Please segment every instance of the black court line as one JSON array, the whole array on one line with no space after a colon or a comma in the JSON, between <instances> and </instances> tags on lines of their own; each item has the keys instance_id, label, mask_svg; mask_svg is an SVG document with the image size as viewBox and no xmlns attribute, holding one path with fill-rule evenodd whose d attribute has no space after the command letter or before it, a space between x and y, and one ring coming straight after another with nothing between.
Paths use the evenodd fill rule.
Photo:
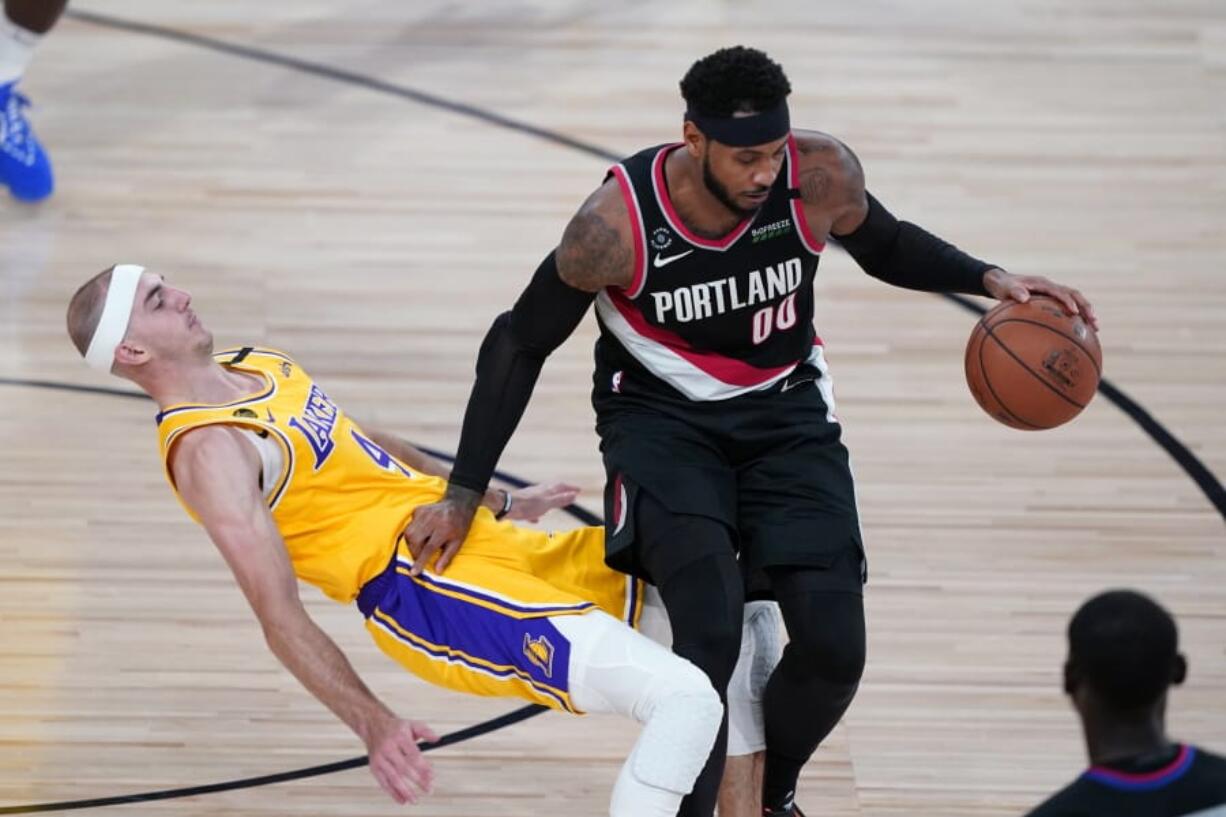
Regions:
<instances>
[{"instance_id":1,"label":"black court line","mask_svg":"<svg viewBox=\"0 0 1226 817\"><path fill-rule=\"evenodd\" d=\"M463 103L363 74L254 47L241 45L168 27L127 20L109 15L70 9L65 14L80 21L196 46L217 52L302 72L322 78L353 85L447 111L498 127L528 135L602 159L616 162L621 156L611 150L544 128ZM1226 488L1195 455L1137 403L1109 381L1103 380L1098 391L1129 416L1185 470L1221 515L1226 519ZM947 293L937 294L981 316L987 309L964 296Z\"/></svg>"},{"instance_id":2,"label":"black court line","mask_svg":"<svg viewBox=\"0 0 1226 817\"><path fill-rule=\"evenodd\" d=\"M515 131L614 162L619 158L616 154L586 142L523 121L406 86L333 66L267 50L229 42L167 27L123 19L110 15L79 10L69 7L64 16L84 22L138 34L143 34L198 47L254 61L273 65L360 87L448 111L498 127Z\"/></svg>"},{"instance_id":3,"label":"black court line","mask_svg":"<svg viewBox=\"0 0 1226 817\"><path fill-rule=\"evenodd\" d=\"M70 9L65 14L79 21L196 46L218 52L306 73L322 78L354 85L460 115L494 126L528 135L608 161L617 161L621 156L611 150L493 112L362 74L254 47L241 45L167 27L127 20L109 15ZM1137 403L1111 382L1102 380L1098 392L1134 420L1193 480L1222 517L1226 521L1226 489L1213 473L1181 442ZM966 297L947 293L937 294L974 313L983 314L987 309Z\"/></svg>"},{"instance_id":4,"label":"black court line","mask_svg":"<svg viewBox=\"0 0 1226 817\"><path fill-rule=\"evenodd\" d=\"M1221 482L1205 464L1150 413L1110 381L1104 378L1099 382L1098 393L1126 414L1161 448L1171 457L1194 482L1222 517L1226 521L1226 490ZM944 293L945 298L971 312L981 316L988 311L986 307L966 296Z\"/></svg>"},{"instance_id":5,"label":"black court line","mask_svg":"<svg viewBox=\"0 0 1226 817\"><path fill-rule=\"evenodd\" d=\"M367 756L281 773L192 787L161 790L137 794L82 800L53 802L22 806L0 807L0 815L74 810L179 798L274 784L363 767L370 763ZM548 710L545 706L532 704L476 725L447 734L434 743L420 745L423 753L465 741L525 720Z\"/></svg>"},{"instance_id":6,"label":"black court line","mask_svg":"<svg viewBox=\"0 0 1226 817\"><path fill-rule=\"evenodd\" d=\"M525 134L608 161L616 161L621 157L613 151L525 122L374 77L291 56L166 27L70 8L65 15L81 22L169 40L365 88L457 114L501 128ZM1187 473L1226 521L1226 488L1194 454L1146 410L1107 380L1102 380L1098 391L1135 421ZM176 797L262 785L324 774L365 765L366 758L355 759L281 774L196 787L109 798L0 808L0 815L65 810ZM0 385L30 386L129 397L145 397L140 392L33 380L0 378ZM531 706L444 737L438 746L453 736L473 737L540 713ZM980 304L961 295L941 293L943 297L980 316L988 310ZM586 524L602 524L598 517L574 505L566 510ZM496 474L511 485L524 484L507 474ZM422 448L431 455L451 459L440 451Z\"/></svg>"},{"instance_id":7,"label":"black court line","mask_svg":"<svg viewBox=\"0 0 1226 817\"><path fill-rule=\"evenodd\" d=\"M0 815L74 810L188 797L280 783L339 772L367 766L370 758L362 756L346 760L279 773L202 785L107 797L14 806L0 806ZM514 724L548 711L546 706L529 704L498 717L444 735L437 742L422 745L422 751L426 752L463 742ZM119 388L83 385L38 379L0 378L0 386L39 388L86 394L93 394L149 401L149 397L141 391ZM572 504L563 510L582 524L598 526L603 524L601 517L581 506ZM529 481L508 473L495 470L495 477L504 483L520 488L530 485ZM430 447L413 444L420 450L440 460L454 462L454 455Z\"/></svg>"}]
</instances>

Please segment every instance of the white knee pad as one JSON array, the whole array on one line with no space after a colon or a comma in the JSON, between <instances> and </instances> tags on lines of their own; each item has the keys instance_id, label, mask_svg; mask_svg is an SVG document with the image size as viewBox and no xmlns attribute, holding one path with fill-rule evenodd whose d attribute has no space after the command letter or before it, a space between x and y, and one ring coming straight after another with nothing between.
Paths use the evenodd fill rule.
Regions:
<instances>
[{"instance_id":1,"label":"white knee pad","mask_svg":"<svg viewBox=\"0 0 1226 817\"><path fill-rule=\"evenodd\" d=\"M762 702L767 682L782 656L784 627L778 603L772 601L750 601L745 604L741 652L728 688L728 713L729 719L728 754L733 756L753 754L764 749L765 741ZM671 646L672 638L671 628L662 599L656 586L646 585L639 627L641 633L664 646Z\"/></svg>"},{"instance_id":2,"label":"white knee pad","mask_svg":"<svg viewBox=\"0 0 1226 817\"><path fill-rule=\"evenodd\" d=\"M636 779L650 786L683 795L690 792L712 749L723 715L723 705L703 674L706 690L695 692L666 692L660 698L629 758L632 773Z\"/></svg>"},{"instance_id":3,"label":"white knee pad","mask_svg":"<svg viewBox=\"0 0 1226 817\"><path fill-rule=\"evenodd\" d=\"M626 766L635 780L652 787L683 795L690 791L713 746L723 714L723 706L705 674L686 659L676 655L604 613L596 612L580 616L553 617L551 621L571 644L570 695L576 707L585 712L614 712L632 717L645 725Z\"/></svg>"},{"instance_id":4,"label":"white knee pad","mask_svg":"<svg viewBox=\"0 0 1226 817\"><path fill-rule=\"evenodd\" d=\"M777 603L772 601L752 601L745 604L744 628L740 655L728 688L728 709L729 715L728 754L733 756L752 754L765 749L764 722L762 704L767 681L781 658L783 647L783 625L781 613Z\"/></svg>"}]
</instances>

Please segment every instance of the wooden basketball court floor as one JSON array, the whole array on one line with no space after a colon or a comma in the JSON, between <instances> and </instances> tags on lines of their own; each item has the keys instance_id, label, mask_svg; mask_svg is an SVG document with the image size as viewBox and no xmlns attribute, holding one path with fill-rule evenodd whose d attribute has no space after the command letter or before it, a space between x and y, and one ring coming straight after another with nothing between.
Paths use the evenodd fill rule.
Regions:
<instances>
[{"instance_id":1,"label":"wooden basketball court floor","mask_svg":"<svg viewBox=\"0 0 1226 817\"><path fill-rule=\"evenodd\" d=\"M756 44L784 63L794 84L793 121L838 135L860 153L873 191L897 213L1017 272L1044 274L1082 287L1099 307L1107 377L1219 476L1226 466L1226 7L1216 0L934 0L930 2L403 2L368 0L178 3L84 0L72 8L224 41L398 85L625 154L679 133L678 79L694 59L724 44ZM220 344L265 343L293 353L352 414L438 448L454 449L478 343L493 316L508 306L608 163L599 157L494 123L338 78L76 17L61 21L26 77L37 127L57 163L60 192L38 208L0 201L0 378L123 388L85 370L63 333L63 306L81 280L114 262L143 262L189 290ZM812 815L1015 815L1073 777L1085 763L1077 724L1058 687L1066 619L1085 597L1109 586L1150 591L1177 615L1192 674L1170 703L1174 735L1226 750L1226 541L1222 516L1190 476L1127 413L1100 396L1073 425L1041 434L999 427L975 407L963 383L961 353L974 317L939 297L886 288L831 250L819 270L818 312L855 468L870 560L868 667L856 703L804 773L800 802ZM178 509L159 473L151 405L135 399L5 383L0 397L0 806L124 794L271 773L359 755L362 745L276 664L215 550ZM613 718L546 715L434 754L440 784L419 815L599 814L636 729ZM548 363L531 408L501 465L518 476L577 480L597 511L602 477L588 396L593 318ZM313 780L89 813L227 815L400 813L361 768ZM514 702L466 698L430 688L401 672L369 645L357 614L304 589L309 608L399 713L448 732L512 710Z\"/></svg>"}]
</instances>

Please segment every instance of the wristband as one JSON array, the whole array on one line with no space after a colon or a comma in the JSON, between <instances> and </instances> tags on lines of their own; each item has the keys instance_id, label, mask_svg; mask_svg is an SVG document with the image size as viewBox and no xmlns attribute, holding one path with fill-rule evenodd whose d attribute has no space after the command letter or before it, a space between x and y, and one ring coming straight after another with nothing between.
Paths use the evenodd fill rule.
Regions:
<instances>
[{"instance_id":1,"label":"wristband","mask_svg":"<svg viewBox=\"0 0 1226 817\"><path fill-rule=\"evenodd\" d=\"M497 489L501 490L504 496L503 505L501 509L495 513L495 520L501 520L510 512L512 505L512 496L510 492L504 489Z\"/></svg>"}]
</instances>

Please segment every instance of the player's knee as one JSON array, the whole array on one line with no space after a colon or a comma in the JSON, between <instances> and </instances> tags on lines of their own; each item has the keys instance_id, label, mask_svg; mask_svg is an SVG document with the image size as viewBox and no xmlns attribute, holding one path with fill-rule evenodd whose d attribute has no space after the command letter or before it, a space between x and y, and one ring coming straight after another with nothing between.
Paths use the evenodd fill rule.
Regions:
<instances>
[{"instance_id":1,"label":"player's knee","mask_svg":"<svg viewBox=\"0 0 1226 817\"><path fill-rule=\"evenodd\" d=\"M695 668L696 673L695 682L667 696L661 704L663 708L676 713L675 717L668 718L672 722L685 722L702 741L713 740L721 725L725 711L724 705L706 675Z\"/></svg>"},{"instance_id":2,"label":"player's knee","mask_svg":"<svg viewBox=\"0 0 1226 817\"><path fill-rule=\"evenodd\" d=\"M736 670L745 674L743 687L751 701L760 702L764 695L766 684L782 658L784 625L778 604L772 601L747 601L743 635L742 658Z\"/></svg>"},{"instance_id":3,"label":"player's knee","mask_svg":"<svg viewBox=\"0 0 1226 817\"><path fill-rule=\"evenodd\" d=\"M707 674L689 661L683 661L685 669L677 672L668 697L684 701L684 706L690 710L695 718L709 721L713 718L717 728L722 718L724 706L720 697Z\"/></svg>"},{"instance_id":4,"label":"player's knee","mask_svg":"<svg viewBox=\"0 0 1226 817\"><path fill-rule=\"evenodd\" d=\"M842 644L821 657L818 662L820 677L827 682L850 686L858 685L862 677L866 661L866 652L863 642Z\"/></svg>"},{"instance_id":5,"label":"player's knee","mask_svg":"<svg viewBox=\"0 0 1226 817\"><path fill-rule=\"evenodd\" d=\"M724 692L738 660L743 626L743 580L734 556L729 552L725 554L714 554L695 561L676 571L660 590L672 624L674 651L692 662L709 676L717 691Z\"/></svg>"},{"instance_id":6,"label":"player's knee","mask_svg":"<svg viewBox=\"0 0 1226 817\"><path fill-rule=\"evenodd\" d=\"M682 662L687 669L671 672L666 683L655 695L654 706L632 760L635 777L648 785L680 793L688 793L711 750L723 720L724 706L707 676L688 662Z\"/></svg>"},{"instance_id":7,"label":"player's knee","mask_svg":"<svg viewBox=\"0 0 1226 817\"><path fill-rule=\"evenodd\" d=\"M832 684L853 686L858 684L862 676L866 660L865 640L862 628L857 632L853 627L841 628L810 622L812 626L799 628L800 632L793 633L788 649L795 653L795 660L791 664L805 675Z\"/></svg>"}]
</instances>

